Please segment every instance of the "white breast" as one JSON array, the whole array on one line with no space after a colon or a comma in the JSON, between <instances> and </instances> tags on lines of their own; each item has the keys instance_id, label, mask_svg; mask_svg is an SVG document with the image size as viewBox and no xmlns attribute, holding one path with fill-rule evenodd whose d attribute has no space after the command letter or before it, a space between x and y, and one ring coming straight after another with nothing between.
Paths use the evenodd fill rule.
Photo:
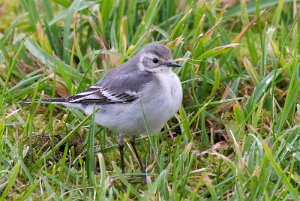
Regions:
<instances>
[{"instance_id":1,"label":"white breast","mask_svg":"<svg viewBox=\"0 0 300 201\"><path fill-rule=\"evenodd\" d=\"M157 87L152 97L152 101L145 105L145 114L148 121L149 127L153 133L159 132L160 130L169 119L175 115L179 108L181 104L182 100L182 89L180 81L177 75L172 72L168 73L158 73L157 75L160 83Z\"/></svg>"},{"instance_id":2,"label":"white breast","mask_svg":"<svg viewBox=\"0 0 300 201\"><path fill-rule=\"evenodd\" d=\"M170 118L177 112L181 104L182 100L182 88L181 83L178 77L175 73L171 72L169 73L163 73L159 74L159 79L161 83L162 88L165 90L165 94L164 95L166 102L168 105L168 110L170 114Z\"/></svg>"}]
</instances>

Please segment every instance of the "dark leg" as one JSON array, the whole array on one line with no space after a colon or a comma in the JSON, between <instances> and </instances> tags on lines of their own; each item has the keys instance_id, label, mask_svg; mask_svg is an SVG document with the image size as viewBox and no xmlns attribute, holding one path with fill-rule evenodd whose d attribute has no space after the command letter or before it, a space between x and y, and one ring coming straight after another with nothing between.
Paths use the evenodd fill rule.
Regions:
<instances>
[{"instance_id":1,"label":"dark leg","mask_svg":"<svg viewBox=\"0 0 300 201\"><path fill-rule=\"evenodd\" d=\"M125 169L124 156L124 141L123 137L120 137L119 143L119 147L121 162L121 167L123 175L125 173Z\"/></svg>"},{"instance_id":2,"label":"dark leg","mask_svg":"<svg viewBox=\"0 0 300 201\"><path fill-rule=\"evenodd\" d=\"M142 174L143 173L144 173L143 177L144 179L144 183L146 183L146 172L142 162L141 161L141 160L135 146L135 136L131 137L131 138L130 142L134 152L138 160L138 162L140 166Z\"/></svg>"},{"instance_id":3,"label":"dark leg","mask_svg":"<svg viewBox=\"0 0 300 201\"><path fill-rule=\"evenodd\" d=\"M120 154L121 164L122 174L126 173L125 172L125 168L124 157L124 140L122 135L119 139L119 148ZM127 192L125 191L127 190L125 185L122 183L123 188L123 192Z\"/></svg>"}]
</instances>

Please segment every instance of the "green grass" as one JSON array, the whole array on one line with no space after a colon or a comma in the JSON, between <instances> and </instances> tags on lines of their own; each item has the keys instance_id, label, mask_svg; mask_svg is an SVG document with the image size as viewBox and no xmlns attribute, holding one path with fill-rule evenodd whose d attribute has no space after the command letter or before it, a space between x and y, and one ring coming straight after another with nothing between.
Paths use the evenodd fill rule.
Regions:
<instances>
[{"instance_id":1,"label":"green grass","mask_svg":"<svg viewBox=\"0 0 300 201\"><path fill-rule=\"evenodd\" d=\"M91 1L35 0L4 1L0 6L5 12L0 14L0 114L0 200L95 200L127 200L131 199L154 200L298 200L300 181L300 77L300 51L299 1L279 0L255 1L225 4L220 1L182 1L160 0L145 1L133 0L122 1L112 0ZM183 104L176 116L171 119L160 134L138 138L137 145L149 175L147 185L129 183L132 179L139 180L140 171L132 149L127 142L125 153L126 175L121 175L117 138L116 134L93 123L93 115L87 117L80 111L59 106L36 104L21 104L25 100L32 100L44 97L64 97L81 91L96 82L110 69L131 57L146 44L153 41L157 41L168 45L183 68L175 69L181 80L184 92ZM127 192L122 191L123 185L127 186ZM176 131L180 125L181 135Z\"/></svg>"}]
</instances>

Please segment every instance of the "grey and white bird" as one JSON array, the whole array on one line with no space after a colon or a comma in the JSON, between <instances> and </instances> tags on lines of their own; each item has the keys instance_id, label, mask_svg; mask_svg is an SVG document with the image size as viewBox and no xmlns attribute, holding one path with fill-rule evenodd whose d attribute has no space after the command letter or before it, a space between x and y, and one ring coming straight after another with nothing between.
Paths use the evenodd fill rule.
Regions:
<instances>
[{"instance_id":1,"label":"grey and white bird","mask_svg":"<svg viewBox=\"0 0 300 201\"><path fill-rule=\"evenodd\" d=\"M93 86L80 93L70 97L64 98L59 98L43 99L42 102L47 103L61 104L69 107L81 109L88 115L92 114L95 110L95 122L100 125L116 132L119 136L119 146L122 172L125 173L124 160L124 135L129 135L131 144L139 163L142 172L145 173L145 169L136 150L135 143L136 136L144 134L154 134L160 132L164 125L178 110L181 104L183 95L181 83L177 75L171 71L171 67L180 67L180 65L175 63L172 57L172 54L166 46L155 43L147 45L142 49L131 59L119 66L112 69L101 79Z\"/></svg>"}]
</instances>

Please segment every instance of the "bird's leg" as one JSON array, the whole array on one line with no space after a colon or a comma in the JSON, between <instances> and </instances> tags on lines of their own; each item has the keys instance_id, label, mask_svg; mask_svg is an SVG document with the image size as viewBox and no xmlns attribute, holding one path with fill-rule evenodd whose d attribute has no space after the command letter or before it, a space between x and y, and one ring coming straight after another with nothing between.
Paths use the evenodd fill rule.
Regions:
<instances>
[{"instance_id":1,"label":"bird's leg","mask_svg":"<svg viewBox=\"0 0 300 201\"><path fill-rule=\"evenodd\" d=\"M119 141L119 149L120 153L121 165L122 172L123 174L125 173L125 169L124 156L124 140L123 136L120 136Z\"/></svg>"},{"instance_id":2,"label":"bird's leg","mask_svg":"<svg viewBox=\"0 0 300 201\"><path fill-rule=\"evenodd\" d=\"M138 160L139 165L140 165L141 171L144 175L143 174L144 182L145 184L146 182L146 172L142 162L141 161L141 160L135 146L135 136L132 136L130 140L130 143L136 156Z\"/></svg>"},{"instance_id":3,"label":"bird's leg","mask_svg":"<svg viewBox=\"0 0 300 201\"><path fill-rule=\"evenodd\" d=\"M120 135L119 142L119 148L120 154L121 164L122 174L126 173L125 172L125 168L124 157L124 146L125 142L123 136ZM126 192L127 190L126 186L122 183L123 188L123 192Z\"/></svg>"}]
</instances>

